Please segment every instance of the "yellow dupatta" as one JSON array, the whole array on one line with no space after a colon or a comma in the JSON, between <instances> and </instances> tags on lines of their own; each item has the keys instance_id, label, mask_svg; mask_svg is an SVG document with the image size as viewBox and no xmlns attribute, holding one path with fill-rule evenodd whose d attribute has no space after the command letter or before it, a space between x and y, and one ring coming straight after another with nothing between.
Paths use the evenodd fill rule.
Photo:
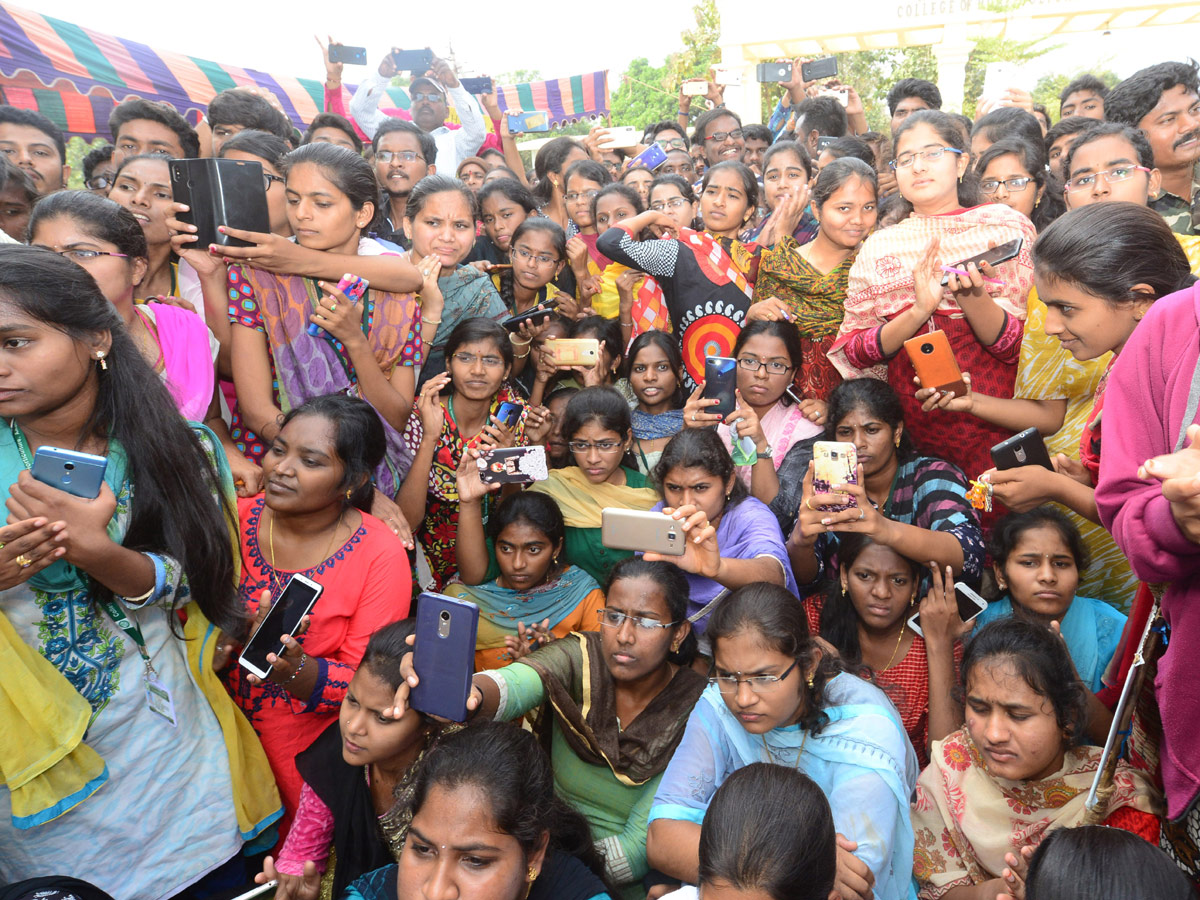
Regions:
<instances>
[{"instance_id":1,"label":"yellow dupatta","mask_svg":"<svg viewBox=\"0 0 1200 900\"><path fill-rule=\"evenodd\" d=\"M617 507L627 509L650 510L658 501L658 494L652 489L606 483L596 484L589 482L581 469L576 466L551 471L549 479L534 484L528 490L548 495L558 506L568 527L585 528L599 528L601 524L601 512L604 507Z\"/></svg>"}]
</instances>

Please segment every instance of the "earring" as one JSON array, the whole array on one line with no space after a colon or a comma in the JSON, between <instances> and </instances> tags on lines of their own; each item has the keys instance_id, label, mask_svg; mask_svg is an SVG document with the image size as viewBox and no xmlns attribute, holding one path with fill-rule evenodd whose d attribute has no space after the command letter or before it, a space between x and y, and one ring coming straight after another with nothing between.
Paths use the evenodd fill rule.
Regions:
<instances>
[{"instance_id":1,"label":"earring","mask_svg":"<svg viewBox=\"0 0 1200 900\"><path fill-rule=\"evenodd\" d=\"M900 436L897 435L894 439L894 445L898 448L901 440Z\"/></svg>"},{"instance_id":2,"label":"earring","mask_svg":"<svg viewBox=\"0 0 1200 900\"><path fill-rule=\"evenodd\" d=\"M671 645L671 652L674 653L678 652L680 644L677 642Z\"/></svg>"},{"instance_id":3,"label":"earring","mask_svg":"<svg viewBox=\"0 0 1200 900\"><path fill-rule=\"evenodd\" d=\"M346 500L350 500L351 497L353 492L353 489L347 489L346 492Z\"/></svg>"},{"instance_id":4,"label":"earring","mask_svg":"<svg viewBox=\"0 0 1200 900\"><path fill-rule=\"evenodd\" d=\"M814 688L814 676L810 674L806 680L807 686L810 690Z\"/></svg>"},{"instance_id":5,"label":"earring","mask_svg":"<svg viewBox=\"0 0 1200 900\"><path fill-rule=\"evenodd\" d=\"M107 365L104 353L97 353L96 358L98 360L101 370L107 371Z\"/></svg>"},{"instance_id":6,"label":"earring","mask_svg":"<svg viewBox=\"0 0 1200 900\"><path fill-rule=\"evenodd\" d=\"M539 874L536 868L530 865L527 875L527 879L531 884L535 881Z\"/></svg>"}]
</instances>

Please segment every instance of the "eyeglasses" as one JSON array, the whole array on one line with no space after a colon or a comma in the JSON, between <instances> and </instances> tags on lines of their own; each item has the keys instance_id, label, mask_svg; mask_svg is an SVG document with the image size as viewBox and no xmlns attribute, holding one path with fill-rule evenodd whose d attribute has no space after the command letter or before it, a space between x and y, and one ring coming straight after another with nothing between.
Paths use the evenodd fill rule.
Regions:
<instances>
[{"instance_id":1,"label":"eyeglasses","mask_svg":"<svg viewBox=\"0 0 1200 900\"><path fill-rule=\"evenodd\" d=\"M601 625L614 628L619 628L628 620L641 630L652 631L671 628L678 624L677 622L664 623L657 620L644 617L635 616L616 610L602 609L597 611L597 617Z\"/></svg>"},{"instance_id":2,"label":"eyeglasses","mask_svg":"<svg viewBox=\"0 0 1200 900\"><path fill-rule=\"evenodd\" d=\"M756 675L743 677L740 672L713 676L708 679L709 683L717 686L721 694L736 694L741 683L748 684L752 692L757 694L768 692L788 677L798 664L796 659L781 675Z\"/></svg>"},{"instance_id":3,"label":"eyeglasses","mask_svg":"<svg viewBox=\"0 0 1200 900\"><path fill-rule=\"evenodd\" d=\"M539 265L549 265L559 262L557 258L544 254L535 254L520 247L514 247L512 252L515 256L524 260L532 262Z\"/></svg>"},{"instance_id":4,"label":"eyeglasses","mask_svg":"<svg viewBox=\"0 0 1200 900\"><path fill-rule=\"evenodd\" d=\"M476 362L481 361L485 368L498 368L504 365L504 361L501 357L493 356L485 356L481 357L475 354L465 353L456 353L451 357L459 363L465 366L474 366Z\"/></svg>"},{"instance_id":5,"label":"eyeglasses","mask_svg":"<svg viewBox=\"0 0 1200 900\"><path fill-rule=\"evenodd\" d=\"M568 202L575 202L582 199L590 200L598 195L599 190L589 190L587 191L566 193L564 199Z\"/></svg>"},{"instance_id":6,"label":"eyeglasses","mask_svg":"<svg viewBox=\"0 0 1200 900\"><path fill-rule=\"evenodd\" d=\"M410 162L416 160L424 160L423 156L417 152L408 150L400 151L377 151L374 159L386 165L396 161L401 161Z\"/></svg>"},{"instance_id":7,"label":"eyeglasses","mask_svg":"<svg viewBox=\"0 0 1200 900\"><path fill-rule=\"evenodd\" d=\"M705 141L710 141L723 142L728 139L739 140L743 138L743 129L736 129L728 132L715 132L705 137Z\"/></svg>"},{"instance_id":8,"label":"eyeglasses","mask_svg":"<svg viewBox=\"0 0 1200 900\"><path fill-rule=\"evenodd\" d=\"M679 137L672 139L655 139L654 143L665 149L674 149L683 150L687 148L687 142Z\"/></svg>"},{"instance_id":9,"label":"eyeglasses","mask_svg":"<svg viewBox=\"0 0 1200 900\"><path fill-rule=\"evenodd\" d=\"M667 208L672 209L676 209L680 208L689 202L683 197L675 197L665 201L658 201L650 204L650 208L655 211L662 211Z\"/></svg>"},{"instance_id":10,"label":"eyeglasses","mask_svg":"<svg viewBox=\"0 0 1200 900\"><path fill-rule=\"evenodd\" d=\"M1073 192L1090 188L1095 184L1098 178L1103 178L1106 184L1110 184L1126 180L1138 171L1149 173L1151 169L1141 166L1118 166L1107 170L1079 176L1066 182L1065 187L1065 192Z\"/></svg>"},{"instance_id":11,"label":"eyeglasses","mask_svg":"<svg viewBox=\"0 0 1200 900\"><path fill-rule=\"evenodd\" d=\"M111 175L97 175L86 182L86 187L91 190L106 190L111 187L115 180L115 176Z\"/></svg>"},{"instance_id":12,"label":"eyeglasses","mask_svg":"<svg viewBox=\"0 0 1200 900\"><path fill-rule=\"evenodd\" d=\"M784 374L794 367L778 360L762 361L752 357L743 357L737 359L737 363L740 368L746 371L756 373L764 368L772 375Z\"/></svg>"},{"instance_id":13,"label":"eyeglasses","mask_svg":"<svg viewBox=\"0 0 1200 900\"><path fill-rule=\"evenodd\" d=\"M574 453L585 453L594 448L601 453L608 454L622 450L622 444L617 441L601 441L597 442L579 441L569 441L568 446L569 450Z\"/></svg>"},{"instance_id":14,"label":"eyeglasses","mask_svg":"<svg viewBox=\"0 0 1200 900\"><path fill-rule=\"evenodd\" d=\"M81 263L91 261L103 256L107 256L121 258L129 258L128 254L106 251L87 249L75 248L63 250L54 250L48 247L44 247L44 249L49 249L53 252L74 262Z\"/></svg>"},{"instance_id":15,"label":"eyeglasses","mask_svg":"<svg viewBox=\"0 0 1200 900\"><path fill-rule=\"evenodd\" d=\"M273 182L277 182L282 184L286 184L286 179L282 177L264 172L263 174L266 190L269 191Z\"/></svg>"},{"instance_id":16,"label":"eyeglasses","mask_svg":"<svg viewBox=\"0 0 1200 900\"><path fill-rule=\"evenodd\" d=\"M410 95L412 102L419 102L424 101L432 103L442 102L444 98L442 94L437 92L411 92Z\"/></svg>"},{"instance_id":17,"label":"eyeglasses","mask_svg":"<svg viewBox=\"0 0 1200 900\"><path fill-rule=\"evenodd\" d=\"M911 167L918 156L925 160L931 162L942 158L947 151L957 155L962 155L964 151L949 147L932 147L918 152L904 154L891 161L890 166L894 169Z\"/></svg>"},{"instance_id":18,"label":"eyeglasses","mask_svg":"<svg viewBox=\"0 0 1200 900\"><path fill-rule=\"evenodd\" d=\"M984 180L980 184L980 190L984 193L989 195L995 193L1002 184L1008 192L1013 193L1023 192L1033 179L1030 177L1014 177L1005 180L993 179Z\"/></svg>"}]
</instances>

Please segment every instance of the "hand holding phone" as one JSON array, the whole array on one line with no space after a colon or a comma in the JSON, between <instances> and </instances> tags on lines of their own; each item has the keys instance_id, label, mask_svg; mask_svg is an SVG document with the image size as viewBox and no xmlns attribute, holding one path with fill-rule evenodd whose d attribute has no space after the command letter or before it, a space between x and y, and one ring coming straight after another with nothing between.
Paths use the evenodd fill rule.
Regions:
<instances>
[{"instance_id":1,"label":"hand holding phone","mask_svg":"<svg viewBox=\"0 0 1200 900\"><path fill-rule=\"evenodd\" d=\"M706 412L724 417L730 415L736 407L737 371L737 361L732 358L710 356L705 359L705 383L702 399L718 399L720 403L706 408Z\"/></svg>"},{"instance_id":2,"label":"hand holding phone","mask_svg":"<svg viewBox=\"0 0 1200 900\"><path fill-rule=\"evenodd\" d=\"M304 618L311 610L323 591L323 586L299 573L291 577L283 591L273 602L266 600L269 605L268 610L244 647L238 661L240 665L252 674L266 681L274 668L268 658L269 654L280 658L285 652L286 646L280 639L281 635L289 635L294 638Z\"/></svg>"},{"instance_id":3,"label":"hand holding phone","mask_svg":"<svg viewBox=\"0 0 1200 900\"><path fill-rule=\"evenodd\" d=\"M814 494L831 494L836 492L833 486L837 484L858 484L857 465L857 452L854 444L848 442L816 441L813 446L813 490ZM818 508L833 512L843 511L857 506L857 500L853 495L847 494L847 502L841 504L823 505Z\"/></svg>"},{"instance_id":4,"label":"hand holding phone","mask_svg":"<svg viewBox=\"0 0 1200 900\"><path fill-rule=\"evenodd\" d=\"M924 638L925 632L922 622L922 611L932 612L930 604L935 604L947 597L952 582L951 571L947 569L944 576L939 567L934 566L931 575L931 589L921 604L921 609L907 620L907 624L915 632ZM953 601L956 605L958 617L964 625L971 622L987 608L987 601L968 585L962 582L953 583ZM945 615L945 610L939 610L939 614Z\"/></svg>"},{"instance_id":5,"label":"hand holding phone","mask_svg":"<svg viewBox=\"0 0 1200 900\"><path fill-rule=\"evenodd\" d=\"M474 666L479 609L475 604L437 593L425 592L417 598L417 621L412 663L419 682L411 691L409 705L420 712L455 722L464 722L467 717L467 701L470 695Z\"/></svg>"},{"instance_id":6,"label":"hand holding phone","mask_svg":"<svg viewBox=\"0 0 1200 900\"><path fill-rule=\"evenodd\" d=\"M331 43L328 48L329 62L334 63L340 63L354 65L367 65L366 47L350 46L335 43Z\"/></svg>"},{"instance_id":7,"label":"hand holding phone","mask_svg":"<svg viewBox=\"0 0 1200 900\"><path fill-rule=\"evenodd\" d=\"M94 499L99 496L107 466L107 457L43 445L36 450L31 471L33 478L43 483L77 497L85 499Z\"/></svg>"},{"instance_id":8,"label":"hand holding phone","mask_svg":"<svg viewBox=\"0 0 1200 900\"><path fill-rule=\"evenodd\" d=\"M344 294L351 304L359 302L365 293L369 284L367 279L347 273L337 283L336 290ZM314 337L323 335L328 339L333 340L332 336L325 332L320 325L310 322L306 330L307 334Z\"/></svg>"},{"instance_id":9,"label":"hand holding phone","mask_svg":"<svg viewBox=\"0 0 1200 900\"><path fill-rule=\"evenodd\" d=\"M925 334L920 334L906 341L903 346L924 389L933 389L939 392L953 392L955 397L961 397L967 394L968 389L944 331L936 330Z\"/></svg>"}]
</instances>

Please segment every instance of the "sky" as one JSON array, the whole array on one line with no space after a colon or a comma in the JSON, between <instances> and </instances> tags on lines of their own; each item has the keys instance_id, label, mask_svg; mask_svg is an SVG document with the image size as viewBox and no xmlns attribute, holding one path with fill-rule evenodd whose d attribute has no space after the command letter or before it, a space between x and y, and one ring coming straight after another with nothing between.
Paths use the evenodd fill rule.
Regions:
<instances>
[{"instance_id":1,"label":"sky","mask_svg":"<svg viewBox=\"0 0 1200 900\"><path fill-rule=\"evenodd\" d=\"M429 46L441 55L453 50L462 74L495 74L534 68L544 77L553 78L608 68L615 75L633 59L644 56L656 65L682 45L679 34L694 25L693 0L652 0L631 6L535 0L503 5L495 0L443 0L429 3L293 0L206 0L201 4L172 4L157 0L121 0L115 4L87 0L15 0L50 16L184 54L274 73L322 79L325 71L313 35L332 36L343 44L366 46L371 67L394 45L406 49ZM1118 32L1106 37L1094 33L1065 39L1066 46L1029 64L1034 78L1049 72L1072 72L1094 66L1112 69L1123 77L1151 62L1200 54L1200 25ZM355 67L347 67L344 80L355 83ZM747 10L764 8L748 2Z\"/></svg>"}]
</instances>

